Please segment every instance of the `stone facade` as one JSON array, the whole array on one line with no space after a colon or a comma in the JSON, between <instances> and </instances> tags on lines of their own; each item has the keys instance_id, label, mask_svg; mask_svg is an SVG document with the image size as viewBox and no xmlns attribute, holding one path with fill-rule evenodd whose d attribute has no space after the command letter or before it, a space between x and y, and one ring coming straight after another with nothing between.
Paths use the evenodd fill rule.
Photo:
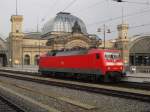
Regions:
<instances>
[{"instance_id":1,"label":"stone facade","mask_svg":"<svg viewBox=\"0 0 150 112\"><path fill-rule=\"evenodd\" d=\"M9 53L9 58L11 65L16 64L21 64L22 60L22 50L23 38L24 36L22 32L22 25L23 17L18 15L19 16L15 16L15 15L11 17L11 23L12 21L11 27L11 31L9 39L9 50L10 48Z\"/></svg>"},{"instance_id":2,"label":"stone facade","mask_svg":"<svg viewBox=\"0 0 150 112\"><path fill-rule=\"evenodd\" d=\"M9 57L9 61L8 63L13 66L18 65L37 65L37 61L39 56L46 53L47 52L53 50L69 49L76 48L85 48L98 47L101 43L101 39L100 39L95 35L91 35L87 34L85 28L83 27L81 31L81 27L76 20L75 24L76 23L72 28L73 29L72 32L64 32L60 31L54 32L52 31L44 34L37 32L27 33L23 33L22 30L23 16L19 15L14 15L12 16L11 17L11 31L8 40L8 45L9 51L8 49ZM82 23L80 19L79 21L81 25L85 23ZM65 12L66 16L70 16L70 14L66 14ZM83 29L84 33L82 31Z\"/></svg>"},{"instance_id":3,"label":"stone facade","mask_svg":"<svg viewBox=\"0 0 150 112\"><path fill-rule=\"evenodd\" d=\"M114 47L120 50L121 50L121 56L124 61L124 62L127 66L129 63L129 45L128 30L128 24L120 24L120 26L119 24L117 28L118 30L118 38L116 40L115 46Z\"/></svg>"},{"instance_id":4,"label":"stone facade","mask_svg":"<svg viewBox=\"0 0 150 112\"><path fill-rule=\"evenodd\" d=\"M37 65L37 60L39 56L45 53L50 50L51 50L51 47L47 46L46 45L47 40L41 39L35 38L37 39L32 38L28 38L28 35L25 35L27 36L23 38L23 44L22 48L23 52L22 51L23 57L22 56L23 60L23 64L26 65ZM29 57L29 61L27 64L26 60L27 62L26 57L28 56ZM32 34L33 36L33 33Z\"/></svg>"},{"instance_id":5,"label":"stone facade","mask_svg":"<svg viewBox=\"0 0 150 112\"><path fill-rule=\"evenodd\" d=\"M22 30L23 16L19 15L13 15L15 16L11 16L11 30L8 41L8 46L9 50L8 51L9 57L9 61L8 63L13 66L14 65L35 65L37 64L37 60L39 55L45 53L52 48L45 46L47 41L48 40L43 39L40 39L40 33L36 32L35 33L31 33L27 34L22 32Z\"/></svg>"},{"instance_id":6,"label":"stone facade","mask_svg":"<svg viewBox=\"0 0 150 112\"><path fill-rule=\"evenodd\" d=\"M84 35L79 33L74 33L72 34L59 36L52 38L48 39L47 45L50 46L55 50L67 49L78 48L90 48L94 47L93 48L97 47L101 44L101 40L99 38L99 40L92 38L94 37L93 35L91 39L88 35Z\"/></svg>"}]
</instances>

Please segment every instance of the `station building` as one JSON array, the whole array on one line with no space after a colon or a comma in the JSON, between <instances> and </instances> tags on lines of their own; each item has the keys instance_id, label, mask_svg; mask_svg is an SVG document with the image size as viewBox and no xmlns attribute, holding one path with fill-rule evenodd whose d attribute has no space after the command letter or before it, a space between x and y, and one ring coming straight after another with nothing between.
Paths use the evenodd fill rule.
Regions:
<instances>
[{"instance_id":1,"label":"station building","mask_svg":"<svg viewBox=\"0 0 150 112\"><path fill-rule=\"evenodd\" d=\"M79 18L70 14L71 13L59 12L55 17L51 19L46 23L45 24L42 29L42 32L36 32L24 33L22 30L23 16L19 15L15 15L11 16L11 31L9 35L9 37L7 41L8 49L8 54L7 58L8 60L8 64L13 66L18 65L37 65L37 61L39 56L51 50L71 49L78 48L85 48L98 47L101 43L101 39L96 36L97 35L88 34L84 22Z\"/></svg>"},{"instance_id":2,"label":"station building","mask_svg":"<svg viewBox=\"0 0 150 112\"><path fill-rule=\"evenodd\" d=\"M138 35L130 39L129 50L129 65L131 66L135 66L138 68L136 69L142 72L150 72L150 35L146 34L148 35L144 34L146 35Z\"/></svg>"},{"instance_id":3,"label":"station building","mask_svg":"<svg viewBox=\"0 0 150 112\"><path fill-rule=\"evenodd\" d=\"M42 29L42 32L33 32L25 33L22 31L23 25L22 27L23 21L23 16L19 15L15 15L11 16L11 31L8 38L4 41L1 37L0 40L0 66L4 66L9 65L13 66L18 65L18 66L23 65L33 65L31 66L37 65L37 60L39 56L51 50L71 49L76 48L95 48L97 47L102 48L104 43L100 38L93 34L88 34L86 27L83 21L79 18L69 13L64 12L60 12L53 18L52 18L47 22L45 24ZM128 28L129 28L128 24L123 23L117 26L118 31L118 35L119 36L114 39L106 41L106 48L111 49L117 49L121 50L121 55L124 60L126 65L133 66L137 66L140 70L149 69L150 67L150 35L141 35L130 37L128 37Z\"/></svg>"}]
</instances>

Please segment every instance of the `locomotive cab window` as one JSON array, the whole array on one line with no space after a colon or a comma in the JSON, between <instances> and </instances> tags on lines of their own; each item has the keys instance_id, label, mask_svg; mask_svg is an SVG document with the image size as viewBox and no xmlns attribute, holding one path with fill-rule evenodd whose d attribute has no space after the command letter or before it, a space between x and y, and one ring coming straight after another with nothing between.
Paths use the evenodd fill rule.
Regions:
<instances>
[{"instance_id":1,"label":"locomotive cab window","mask_svg":"<svg viewBox=\"0 0 150 112\"><path fill-rule=\"evenodd\" d=\"M99 59L100 57L100 56L97 52L96 54L96 59Z\"/></svg>"},{"instance_id":2,"label":"locomotive cab window","mask_svg":"<svg viewBox=\"0 0 150 112\"><path fill-rule=\"evenodd\" d=\"M120 53L118 52L105 52L105 59L109 60L116 59L120 59Z\"/></svg>"}]
</instances>

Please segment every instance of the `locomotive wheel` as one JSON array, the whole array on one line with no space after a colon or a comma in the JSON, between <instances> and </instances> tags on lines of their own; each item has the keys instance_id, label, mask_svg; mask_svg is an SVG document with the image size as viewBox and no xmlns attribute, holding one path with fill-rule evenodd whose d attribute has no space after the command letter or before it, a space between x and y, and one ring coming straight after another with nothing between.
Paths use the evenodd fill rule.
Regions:
<instances>
[{"instance_id":1,"label":"locomotive wheel","mask_svg":"<svg viewBox=\"0 0 150 112\"><path fill-rule=\"evenodd\" d=\"M76 80L79 80L79 74L77 73L75 73L74 76Z\"/></svg>"},{"instance_id":2,"label":"locomotive wheel","mask_svg":"<svg viewBox=\"0 0 150 112\"><path fill-rule=\"evenodd\" d=\"M93 81L94 79L92 75L93 74L87 74L86 76L86 80L89 81Z\"/></svg>"},{"instance_id":3,"label":"locomotive wheel","mask_svg":"<svg viewBox=\"0 0 150 112\"><path fill-rule=\"evenodd\" d=\"M90 79L93 83L95 80L95 76L91 74Z\"/></svg>"},{"instance_id":4,"label":"locomotive wheel","mask_svg":"<svg viewBox=\"0 0 150 112\"><path fill-rule=\"evenodd\" d=\"M121 77L120 73L114 72L111 72L107 73L104 77L104 82L120 82L121 78Z\"/></svg>"},{"instance_id":5,"label":"locomotive wheel","mask_svg":"<svg viewBox=\"0 0 150 112\"><path fill-rule=\"evenodd\" d=\"M110 83L108 82L112 82L112 78L110 73L106 73L103 77L103 82Z\"/></svg>"},{"instance_id":6,"label":"locomotive wheel","mask_svg":"<svg viewBox=\"0 0 150 112\"><path fill-rule=\"evenodd\" d=\"M49 76L49 72L44 72L46 71L42 72L41 70L41 75L45 77Z\"/></svg>"},{"instance_id":7,"label":"locomotive wheel","mask_svg":"<svg viewBox=\"0 0 150 112\"><path fill-rule=\"evenodd\" d=\"M93 82L97 82L98 80L98 76L95 74L91 74L91 81Z\"/></svg>"},{"instance_id":8,"label":"locomotive wheel","mask_svg":"<svg viewBox=\"0 0 150 112\"><path fill-rule=\"evenodd\" d=\"M117 75L114 77L114 82L120 82L121 80L121 74L117 73L119 74L115 74Z\"/></svg>"}]
</instances>

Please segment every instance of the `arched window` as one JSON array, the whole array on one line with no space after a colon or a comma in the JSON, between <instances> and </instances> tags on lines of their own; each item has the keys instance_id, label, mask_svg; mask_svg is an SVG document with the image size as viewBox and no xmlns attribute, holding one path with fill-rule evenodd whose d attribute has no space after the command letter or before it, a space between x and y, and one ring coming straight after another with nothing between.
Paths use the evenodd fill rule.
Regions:
<instances>
[{"instance_id":1,"label":"arched window","mask_svg":"<svg viewBox=\"0 0 150 112\"><path fill-rule=\"evenodd\" d=\"M34 60L34 64L37 65L38 65L38 63L39 55L35 55Z\"/></svg>"},{"instance_id":2,"label":"arched window","mask_svg":"<svg viewBox=\"0 0 150 112\"><path fill-rule=\"evenodd\" d=\"M30 56L29 55L25 55L24 60L24 65L30 65Z\"/></svg>"}]
</instances>

